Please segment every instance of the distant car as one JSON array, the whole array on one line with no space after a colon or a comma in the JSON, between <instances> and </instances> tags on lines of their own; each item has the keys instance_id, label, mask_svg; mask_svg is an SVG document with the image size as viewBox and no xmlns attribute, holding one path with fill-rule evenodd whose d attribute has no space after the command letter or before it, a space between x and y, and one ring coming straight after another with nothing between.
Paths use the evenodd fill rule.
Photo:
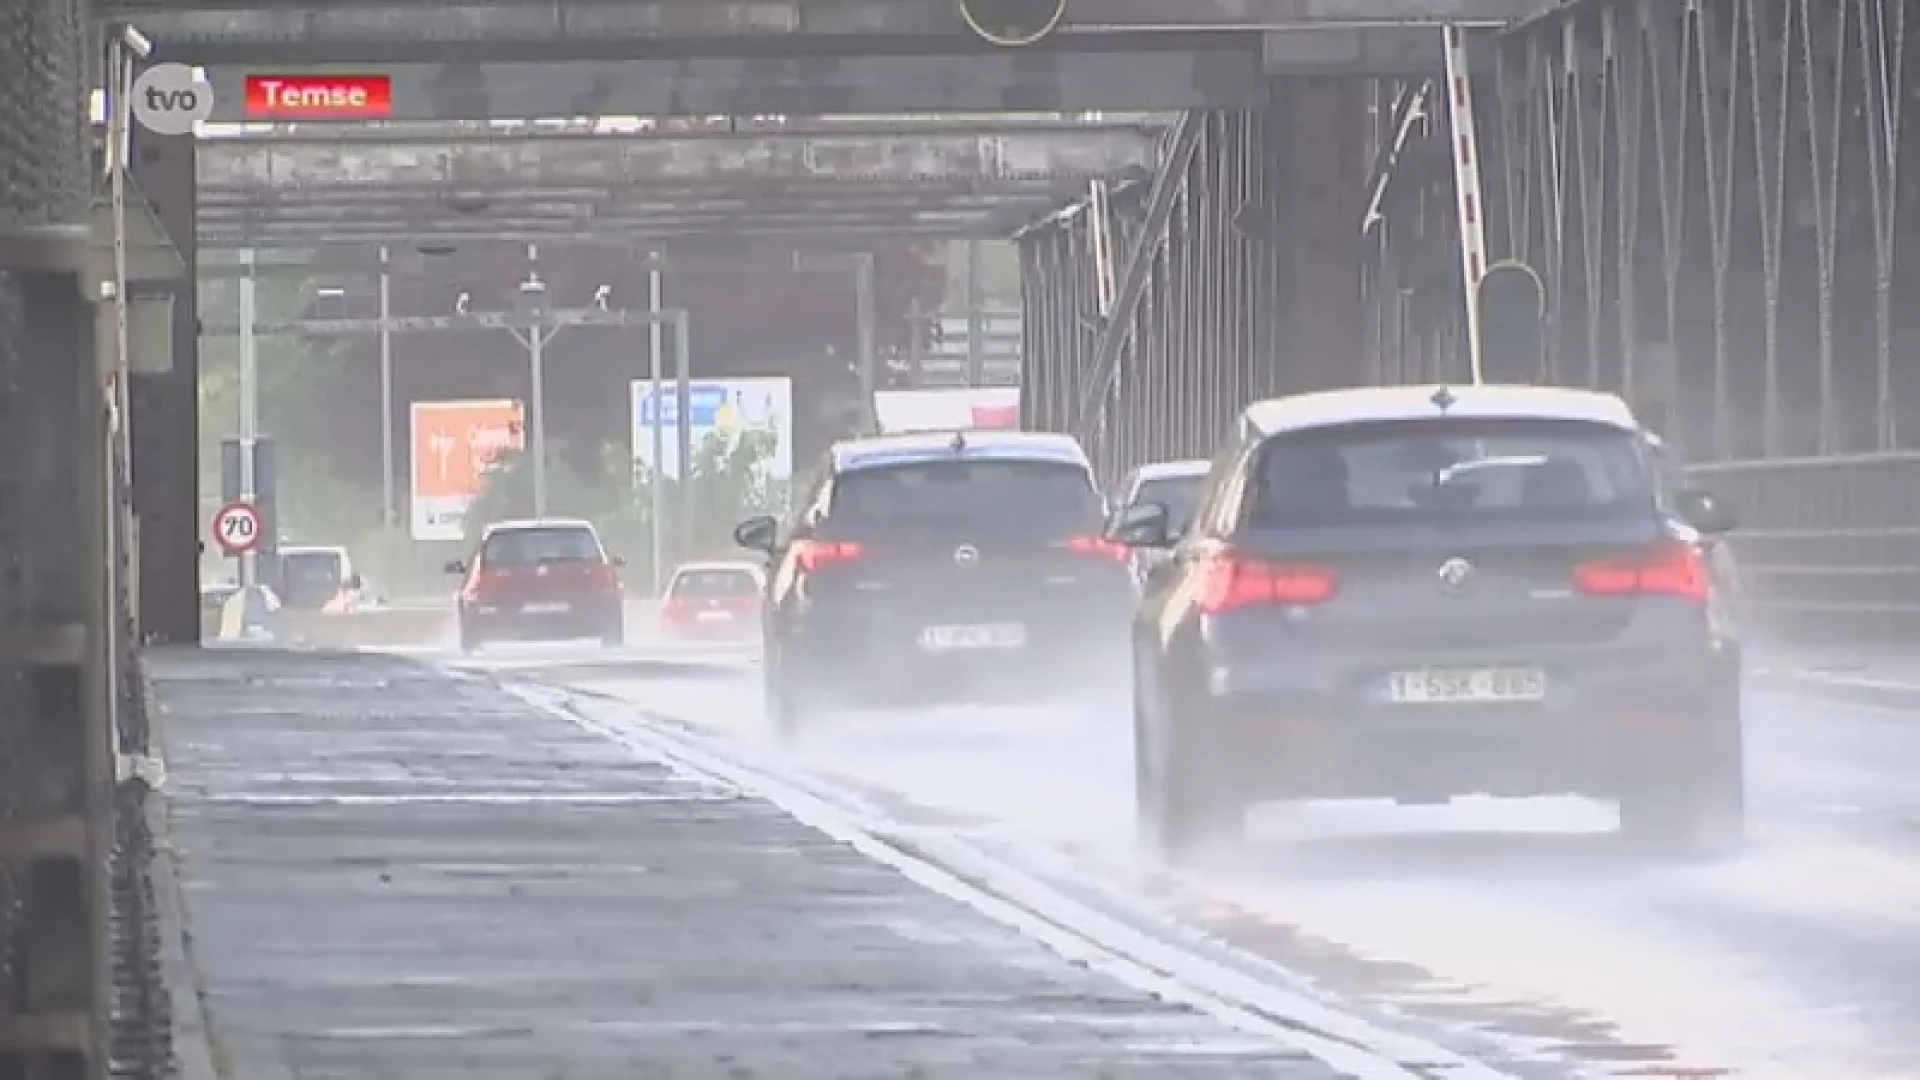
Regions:
<instances>
[{"instance_id":1,"label":"distant car","mask_svg":"<svg viewBox=\"0 0 1920 1080\"><path fill-rule=\"evenodd\" d=\"M243 587L236 583L228 582L204 585L200 591L202 639L207 641L236 640L257 642L272 640L274 636L274 616L284 606L271 588L261 585Z\"/></svg>"},{"instance_id":2,"label":"distant car","mask_svg":"<svg viewBox=\"0 0 1920 1080\"><path fill-rule=\"evenodd\" d=\"M296 545L279 548L278 557L281 602L287 608L333 614L347 613L358 609L362 602L363 581L354 567L349 550L342 546Z\"/></svg>"},{"instance_id":3,"label":"distant car","mask_svg":"<svg viewBox=\"0 0 1920 1080\"><path fill-rule=\"evenodd\" d=\"M1407 803L1443 802L1460 795L1586 795L1618 802L1622 830L1636 838L1703 852L1737 839L1745 807L1737 590L1718 540L1735 522L1708 492L1677 487L1626 405L1613 395L1542 387L1426 387L1340 391L1259 402L1243 411L1213 484L1166 573L1155 576L1135 621L1137 783L1142 823L1162 853L1179 857L1207 836L1237 837L1249 804L1276 799L1388 798ZM1117 516L1111 536L1135 546L1169 543L1166 514L1149 504Z\"/></svg>"},{"instance_id":4,"label":"distant car","mask_svg":"<svg viewBox=\"0 0 1920 1080\"><path fill-rule=\"evenodd\" d=\"M464 576L457 604L460 649L471 654L491 643L506 641L557 641L597 637L607 647L624 643L624 592L619 572L622 560L607 553L592 523L574 519L540 519L498 522L488 527L470 564L461 560L447 564L446 572Z\"/></svg>"},{"instance_id":5,"label":"distant car","mask_svg":"<svg viewBox=\"0 0 1920 1080\"><path fill-rule=\"evenodd\" d=\"M1044 696L1112 703L1125 691L1125 629L1133 601L1125 548L1100 538L1105 511L1087 457L1068 435L967 430L842 441L831 448L787 528L764 516L741 523L734 536L742 547L769 555L774 565L765 620L764 667L769 708L775 723L789 735L817 723L824 712L840 704L1022 701Z\"/></svg>"},{"instance_id":6,"label":"distant car","mask_svg":"<svg viewBox=\"0 0 1920 1080\"><path fill-rule=\"evenodd\" d=\"M1167 508L1171 536L1177 537L1185 531L1213 463L1204 458L1151 463L1134 468L1122 481L1112 502L1115 512L1150 503L1156 503ZM1135 548L1130 559L1136 581L1143 584L1148 573L1166 557L1165 548Z\"/></svg>"},{"instance_id":7,"label":"distant car","mask_svg":"<svg viewBox=\"0 0 1920 1080\"><path fill-rule=\"evenodd\" d=\"M767 576L758 564L741 561L709 561L684 564L674 570L664 591L661 607L661 624L670 633L685 637L735 639L758 637Z\"/></svg>"}]
</instances>

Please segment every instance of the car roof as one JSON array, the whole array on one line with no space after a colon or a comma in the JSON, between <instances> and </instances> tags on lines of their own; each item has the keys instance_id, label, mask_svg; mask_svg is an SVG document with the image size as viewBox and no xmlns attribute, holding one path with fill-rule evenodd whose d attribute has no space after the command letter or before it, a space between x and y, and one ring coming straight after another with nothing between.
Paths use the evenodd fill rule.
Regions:
<instances>
[{"instance_id":1,"label":"car roof","mask_svg":"<svg viewBox=\"0 0 1920 1080\"><path fill-rule=\"evenodd\" d=\"M583 518L555 518L515 519L498 521L489 525L485 531L485 535L492 535L497 532L525 531L541 529L565 529L595 531L592 523Z\"/></svg>"},{"instance_id":2,"label":"car roof","mask_svg":"<svg viewBox=\"0 0 1920 1080\"><path fill-rule=\"evenodd\" d=\"M877 467L940 460L1020 460L1048 462L1088 467L1090 462L1080 444L1071 436L1055 433L965 429L877 436L838 442L830 450L831 467L835 473Z\"/></svg>"},{"instance_id":3,"label":"car roof","mask_svg":"<svg viewBox=\"0 0 1920 1080\"><path fill-rule=\"evenodd\" d=\"M1171 461L1152 462L1136 467L1133 474L1136 481L1144 481L1173 478L1192 478L1203 477L1211 471L1212 462L1208 459L1184 459Z\"/></svg>"},{"instance_id":4,"label":"car roof","mask_svg":"<svg viewBox=\"0 0 1920 1080\"><path fill-rule=\"evenodd\" d=\"M735 560L689 561L674 568L673 575L694 572L724 572L745 573L756 577L763 576L764 572L760 565L749 561Z\"/></svg>"},{"instance_id":5,"label":"car roof","mask_svg":"<svg viewBox=\"0 0 1920 1080\"><path fill-rule=\"evenodd\" d=\"M1583 389L1519 385L1423 385L1355 388L1293 395L1251 403L1243 412L1243 421L1264 436L1351 424L1445 417L1472 419L1543 419L1585 422L1634 432L1640 429L1632 411L1618 395Z\"/></svg>"}]
</instances>

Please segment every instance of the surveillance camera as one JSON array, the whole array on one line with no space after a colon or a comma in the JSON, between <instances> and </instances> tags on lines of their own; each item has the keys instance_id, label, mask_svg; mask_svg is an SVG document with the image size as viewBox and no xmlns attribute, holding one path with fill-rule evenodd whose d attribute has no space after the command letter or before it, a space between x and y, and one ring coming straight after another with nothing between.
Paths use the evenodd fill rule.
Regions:
<instances>
[{"instance_id":1,"label":"surveillance camera","mask_svg":"<svg viewBox=\"0 0 1920 1080\"><path fill-rule=\"evenodd\" d=\"M119 34L122 44L138 58L144 60L151 56L153 49L151 41L135 27L130 24L123 24L120 28Z\"/></svg>"}]
</instances>

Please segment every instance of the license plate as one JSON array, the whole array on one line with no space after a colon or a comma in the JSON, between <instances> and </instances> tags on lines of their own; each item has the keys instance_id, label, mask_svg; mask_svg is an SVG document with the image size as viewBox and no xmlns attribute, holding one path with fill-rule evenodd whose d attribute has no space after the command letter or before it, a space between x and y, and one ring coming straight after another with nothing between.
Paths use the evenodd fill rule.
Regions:
<instances>
[{"instance_id":1,"label":"license plate","mask_svg":"<svg viewBox=\"0 0 1920 1080\"><path fill-rule=\"evenodd\" d=\"M922 630L919 640L921 648L930 651L1001 649L1017 649L1026 644L1026 628L1019 624L998 624L996 625L940 626L928 627Z\"/></svg>"},{"instance_id":2,"label":"license plate","mask_svg":"<svg viewBox=\"0 0 1920 1080\"><path fill-rule=\"evenodd\" d=\"M568 612L571 608L570 604L563 602L540 602L524 604L521 611L528 614L555 614Z\"/></svg>"},{"instance_id":3,"label":"license plate","mask_svg":"<svg viewBox=\"0 0 1920 1080\"><path fill-rule=\"evenodd\" d=\"M723 610L704 610L697 613L696 618L698 622L718 622L731 621L733 613Z\"/></svg>"},{"instance_id":4,"label":"license plate","mask_svg":"<svg viewBox=\"0 0 1920 1080\"><path fill-rule=\"evenodd\" d=\"M1396 672L1389 677L1389 696L1393 702L1402 704L1536 702L1546 698L1545 673L1537 668L1487 668L1483 669L1436 669Z\"/></svg>"}]
</instances>

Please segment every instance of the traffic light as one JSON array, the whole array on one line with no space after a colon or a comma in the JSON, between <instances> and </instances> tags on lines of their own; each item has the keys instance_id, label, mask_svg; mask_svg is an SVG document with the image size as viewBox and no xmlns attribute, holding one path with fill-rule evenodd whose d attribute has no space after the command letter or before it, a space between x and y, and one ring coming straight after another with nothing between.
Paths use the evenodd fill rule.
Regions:
<instances>
[{"instance_id":1,"label":"traffic light","mask_svg":"<svg viewBox=\"0 0 1920 1080\"><path fill-rule=\"evenodd\" d=\"M1068 0L956 0L962 17L971 31L992 44L1009 47L1031 45L1052 34L1064 20Z\"/></svg>"},{"instance_id":2,"label":"traffic light","mask_svg":"<svg viewBox=\"0 0 1920 1080\"><path fill-rule=\"evenodd\" d=\"M1537 382L1544 373L1545 326L1545 297L1542 281L1525 262L1508 261L1489 266L1477 289L1480 326L1482 373L1487 382Z\"/></svg>"}]
</instances>

